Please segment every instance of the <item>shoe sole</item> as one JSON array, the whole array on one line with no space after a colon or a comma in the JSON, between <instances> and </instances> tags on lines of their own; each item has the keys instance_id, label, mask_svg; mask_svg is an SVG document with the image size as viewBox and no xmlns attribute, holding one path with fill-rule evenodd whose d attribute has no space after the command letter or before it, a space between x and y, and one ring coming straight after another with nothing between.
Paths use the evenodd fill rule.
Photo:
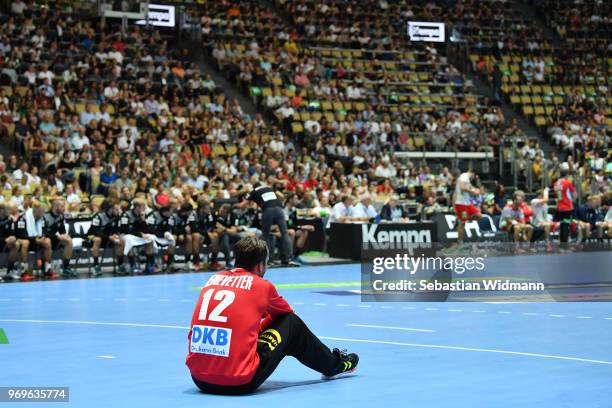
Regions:
<instances>
[{"instance_id":1,"label":"shoe sole","mask_svg":"<svg viewBox=\"0 0 612 408\"><path fill-rule=\"evenodd\" d=\"M324 380L333 380L345 377L355 372L356 371L356 367L352 369L338 374L330 377L330 376L321 375L321 379Z\"/></svg>"}]
</instances>

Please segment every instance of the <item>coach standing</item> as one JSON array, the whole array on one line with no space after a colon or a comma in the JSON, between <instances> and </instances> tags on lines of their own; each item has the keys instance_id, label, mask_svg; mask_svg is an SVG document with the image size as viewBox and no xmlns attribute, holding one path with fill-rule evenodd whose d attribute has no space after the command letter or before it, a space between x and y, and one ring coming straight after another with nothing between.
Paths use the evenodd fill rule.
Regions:
<instances>
[{"instance_id":1,"label":"coach standing","mask_svg":"<svg viewBox=\"0 0 612 408\"><path fill-rule=\"evenodd\" d=\"M292 253L291 242L288 235L285 214L282 207L282 203L283 195L270 187L258 183L254 186L254 190L248 195L247 200L255 202L262 209L262 235L267 244L270 251L271 259L274 251L274 243L272 234L270 232L272 225L277 225L281 234L281 246L280 250L281 262L284 265L298 266L292 261L293 257ZM247 206L247 201L244 201L235 207L241 208Z\"/></svg>"}]
</instances>

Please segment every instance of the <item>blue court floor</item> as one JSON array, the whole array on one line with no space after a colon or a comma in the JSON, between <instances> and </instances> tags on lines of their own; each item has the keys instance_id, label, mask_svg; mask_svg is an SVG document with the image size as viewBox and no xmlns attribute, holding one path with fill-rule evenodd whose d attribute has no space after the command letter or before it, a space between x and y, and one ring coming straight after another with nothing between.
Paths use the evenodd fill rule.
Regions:
<instances>
[{"instance_id":1,"label":"blue court floor","mask_svg":"<svg viewBox=\"0 0 612 408\"><path fill-rule=\"evenodd\" d=\"M191 381L185 363L188 327L200 286L211 274L181 274L141 277L107 278L0 285L0 324L10 344L0 345L0 386L70 386L70 407L241 407L256 406L327 407L556 407L611 407L612 397L612 308L610 303L487 303L465 302L443 303L361 303L358 295L359 265L271 269L266 276L319 336L331 347L346 348L361 355L360 365L354 376L329 382L320 381L319 375L289 357L255 395L239 397L210 396L199 393ZM22 403L19 407L46 405Z\"/></svg>"}]
</instances>

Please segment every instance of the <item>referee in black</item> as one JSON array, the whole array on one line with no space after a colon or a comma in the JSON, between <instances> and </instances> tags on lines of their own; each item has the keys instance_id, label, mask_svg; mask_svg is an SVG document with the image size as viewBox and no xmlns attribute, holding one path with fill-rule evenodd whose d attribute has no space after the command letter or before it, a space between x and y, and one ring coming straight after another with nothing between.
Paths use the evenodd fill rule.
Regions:
<instances>
[{"instance_id":1,"label":"referee in black","mask_svg":"<svg viewBox=\"0 0 612 408\"><path fill-rule=\"evenodd\" d=\"M257 183L254 188L246 198L247 201L243 201L235 206L241 208L246 207L249 200L254 202L262 209L262 235L268 246L272 258L274 243L274 238L270 232L272 225L277 225L281 233L281 252L280 250L281 264L284 266L299 266L299 264L293 261L291 242L288 235L286 218L282 206L283 194L270 187Z\"/></svg>"}]
</instances>

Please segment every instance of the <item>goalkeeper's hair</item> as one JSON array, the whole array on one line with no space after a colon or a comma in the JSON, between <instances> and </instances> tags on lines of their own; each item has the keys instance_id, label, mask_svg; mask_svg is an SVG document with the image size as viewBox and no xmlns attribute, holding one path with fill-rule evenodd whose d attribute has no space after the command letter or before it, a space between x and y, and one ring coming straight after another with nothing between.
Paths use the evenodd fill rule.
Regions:
<instances>
[{"instance_id":1,"label":"goalkeeper's hair","mask_svg":"<svg viewBox=\"0 0 612 408\"><path fill-rule=\"evenodd\" d=\"M245 237L236 243L233 248L236 260L235 265L246 270L251 271L259 264L263 262L267 264L269 250L266 242L262 239L251 237Z\"/></svg>"}]
</instances>

